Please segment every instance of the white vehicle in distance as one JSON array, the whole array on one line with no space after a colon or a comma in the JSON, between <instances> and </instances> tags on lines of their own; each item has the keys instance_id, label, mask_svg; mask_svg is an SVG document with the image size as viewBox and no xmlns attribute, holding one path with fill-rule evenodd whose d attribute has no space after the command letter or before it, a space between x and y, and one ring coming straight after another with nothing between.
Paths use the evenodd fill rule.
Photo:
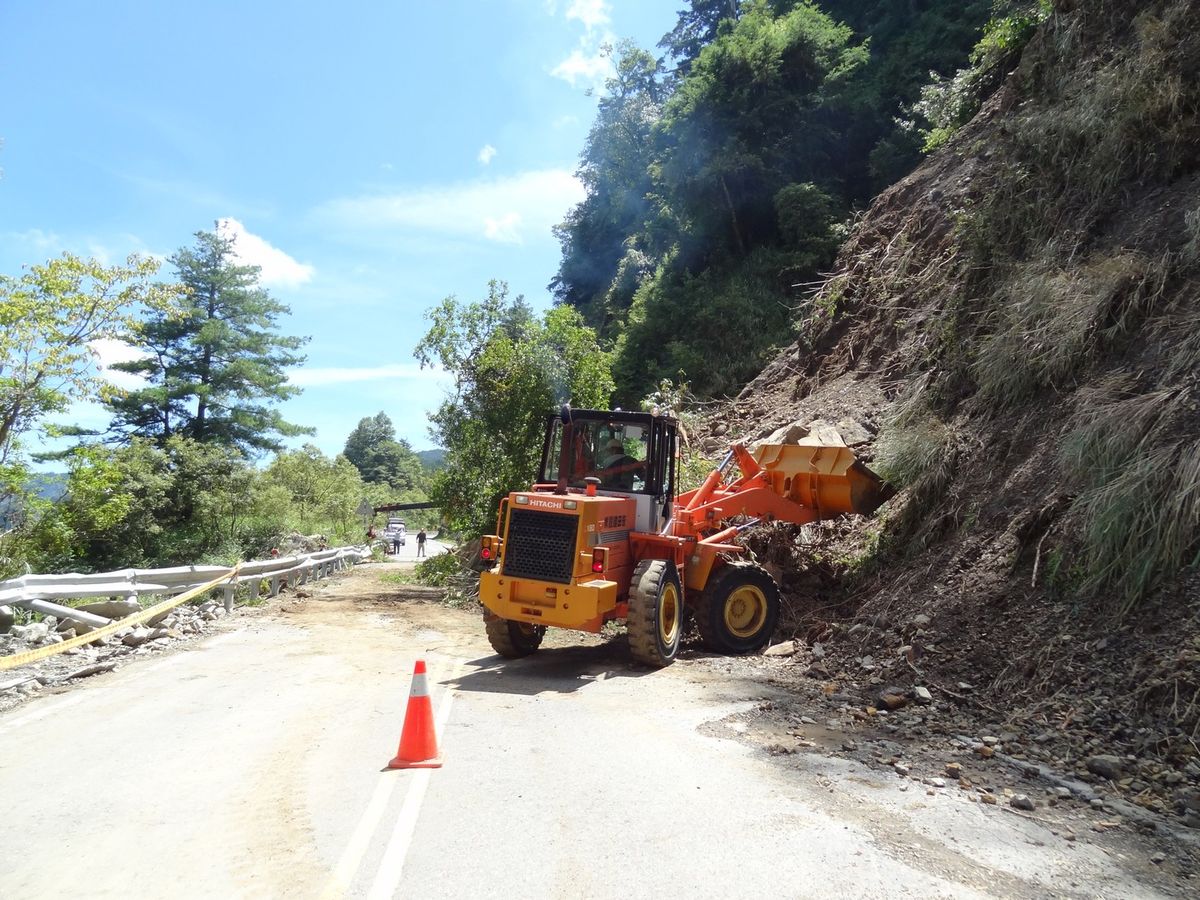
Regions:
<instances>
[{"instance_id":1,"label":"white vehicle in distance","mask_svg":"<svg viewBox=\"0 0 1200 900\"><path fill-rule=\"evenodd\" d=\"M398 539L400 546L406 545L406 525L404 521L399 519L389 519L384 531L383 536L386 541L391 542Z\"/></svg>"}]
</instances>

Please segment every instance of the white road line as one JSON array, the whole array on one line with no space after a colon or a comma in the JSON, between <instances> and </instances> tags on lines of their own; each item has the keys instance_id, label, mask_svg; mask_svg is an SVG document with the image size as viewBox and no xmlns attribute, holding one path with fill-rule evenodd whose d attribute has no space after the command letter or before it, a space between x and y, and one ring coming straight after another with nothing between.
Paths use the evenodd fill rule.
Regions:
<instances>
[{"instance_id":1,"label":"white road line","mask_svg":"<svg viewBox=\"0 0 1200 900\"><path fill-rule=\"evenodd\" d=\"M320 900L332 900L347 894L399 778L398 772L382 773L375 791L335 869L320 896ZM434 769L415 770L410 786L369 894L369 898L393 896L400 879L408 847L415 829L416 821L430 777ZM437 735L443 737L453 698L453 692L448 687L437 711L435 726ZM450 677L457 678L461 671L460 663Z\"/></svg>"},{"instance_id":2,"label":"white road line","mask_svg":"<svg viewBox=\"0 0 1200 900\"><path fill-rule=\"evenodd\" d=\"M335 898L345 896L390 798L398 778L387 776L381 777L375 791L338 864L320 896L320 900L331 900Z\"/></svg>"},{"instance_id":3,"label":"white road line","mask_svg":"<svg viewBox=\"0 0 1200 900\"><path fill-rule=\"evenodd\" d=\"M368 900L392 900L402 875L403 867L415 828L421 805L433 770L424 769L416 771L375 878L367 895Z\"/></svg>"}]
</instances>

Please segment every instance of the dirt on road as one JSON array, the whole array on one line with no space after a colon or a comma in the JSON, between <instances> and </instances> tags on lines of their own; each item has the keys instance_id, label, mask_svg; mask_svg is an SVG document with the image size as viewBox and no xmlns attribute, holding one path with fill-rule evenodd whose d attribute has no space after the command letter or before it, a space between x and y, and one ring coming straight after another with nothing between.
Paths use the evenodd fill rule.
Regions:
<instances>
[{"instance_id":1,"label":"dirt on road","mask_svg":"<svg viewBox=\"0 0 1200 900\"><path fill-rule=\"evenodd\" d=\"M1184 897L1200 887L1197 836L1121 802L1116 792L1079 784L1004 754L1002 734L963 734L956 740L920 727L923 720L936 714L936 708L913 706L906 711L883 711L846 694L802 656L725 657L708 654L693 641L664 675L720 688L753 706L702 726L703 733L751 745L785 771L809 772L815 757L839 761L829 781L829 805L867 828L877 839L906 855L923 856L938 842L940 811L970 807L992 820L997 839L1018 821L1034 827L1034 836L1022 839L1026 845L1050 853L1075 854L1082 847L1094 847L1143 884ZM502 673L505 663L486 646L479 610L447 608L430 589L394 583L401 566L387 564L359 568L352 577L324 585L312 596L292 596L258 614L262 618L277 617L321 632L321 644L364 648L361 630L344 627L365 612L385 631L400 630L428 643L429 650L471 661L485 672ZM561 666L544 661L538 676L576 684L635 671L623 632L617 628L602 637L550 628L538 657L562 657ZM899 801L890 813L880 817L880 804L862 798L885 793ZM1087 894L1086 880L1069 886Z\"/></svg>"},{"instance_id":2,"label":"dirt on road","mask_svg":"<svg viewBox=\"0 0 1200 900\"><path fill-rule=\"evenodd\" d=\"M875 897L1194 897L1193 844L1130 819L1101 796L1086 801L1004 759L1003 741L987 759L973 747L940 744L907 727L888 728L898 715L864 712L835 685L810 676L800 656L718 657L692 646L668 669L651 670L632 664L624 634L590 635L551 630L539 652L523 660L502 661L486 643L479 610L446 607L435 592L402 583L404 565L373 563L211 623L208 633L70 688L54 688L0 717L0 784L10 815L0 837L18 863L0 875L3 896L69 896L79 883L54 860L66 851L83 866L134 840L165 881L147 886L122 867L98 866L87 887L91 896L168 895L163 887L207 874L199 896L506 896L495 877L518 852L538 874L527 896L640 897L664 879L692 896ZM447 763L422 803L414 780L379 771L398 738L413 659L429 658L438 710L456 699L441 732ZM91 760L118 760L135 750L152 768L81 794L62 779L48 782L23 761L33 747L42 758L76 751L82 736Z\"/></svg>"}]
</instances>

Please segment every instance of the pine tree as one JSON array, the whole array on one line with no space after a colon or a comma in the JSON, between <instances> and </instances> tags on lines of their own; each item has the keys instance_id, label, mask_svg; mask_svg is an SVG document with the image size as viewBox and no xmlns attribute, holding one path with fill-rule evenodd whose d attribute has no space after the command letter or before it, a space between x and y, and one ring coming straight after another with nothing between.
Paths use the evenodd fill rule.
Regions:
<instances>
[{"instance_id":1,"label":"pine tree","mask_svg":"<svg viewBox=\"0 0 1200 900\"><path fill-rule=\"evenodd\" d=\"M149 385L111 398L106 402L113 414L112 431L125 437L140 436L163 446L173 434L252 452L281 449L283 437L312 432L285 421L272 405L299 394L299 389L287 383L286 369L304 362L304 357L296 352L308 339L278 334L277 319L291 311L259 285L260 268L237 263L233 239L216 232L197 232L195 247L181 249L170 259L186 292L177 308L152 314L128 340L145 354L143 358L112 367L144 377Z\"/></svg>"}]
</instances>

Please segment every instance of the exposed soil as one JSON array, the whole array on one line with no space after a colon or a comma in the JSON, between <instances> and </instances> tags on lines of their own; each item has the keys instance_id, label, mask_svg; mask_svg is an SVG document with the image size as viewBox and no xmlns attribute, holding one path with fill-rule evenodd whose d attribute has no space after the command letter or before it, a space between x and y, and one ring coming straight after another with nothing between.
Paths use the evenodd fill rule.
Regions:
<instances>
[{"instance_id":1,"label":"exposed soil","mask_svg":"<svg viewBox=\"0 0 1200 900\"><path fill-rule=\"evenodd\" d=\"M1072 425L1117 380L1135 397L1159 391L1181 399L1178 416L1151 449L1200 435L1196 398L1200 383L1195 357L1176 354L1181 341L1196 340L1195 296L1200 284L1185 225L1200 207L1200 175L1193 146L1170 167L1126 169L1110 194L1086 204L1066 186L1043 211L1062 218L1062 230L981 270L962 225L989 198L1013 191L1014 171L1039 172L1018 132L1032 116L1066 116L1090 97L1096 67L1147 51L1146 18L1135 22L1129 5L1099 3L1090 17L1061 2L1051 31L1034 41L1019 71L949 146L880 197L857 224L826 287L805 300L811 311L800 337L728 406L710 415L698 437L712 452L732 439L756 441L791 423L850 421L873 438L854 448L869 465L880 450L878 441L916 401L940 430L939 463L890 501L875 519L763 528L746 537L752 553L780 581L786 604L778 639L798 639L800 651L777 675L805 701L828 684L845 700L849 726L879 734L878 693L889 686L905 697L905 707L884 720L949 753L954 737L994 736L1015 767L1044 766L1086 787L1101 802L1128 803L1122 817L1200 836L1200 577L1191 547L1192 566L1162 573L1154 590L1127 610L1115 588L1080 589L1090 576L1075 499L1081 479L1062 452ZM1145 281L1113 281L1113 310L1139 307L1135 319L1099 323L1116 337L1095 340L1068 372L1014 404L1001 404L985 395L975 363L1011 304L1027 299L1021 290L1003 291L1051 265L1074 278L1087 263L1133 258L1162 261L1149 301ZM1176 51L1192 47L1200 18L1194 3L1153 3L1145 16L1161 16ZM1163 133L1193 134L1198 119L1190 106L1155 122ZM1050 70L1059 81L1059 94L1022 92ZM1079 280L1055 282L1062 303L1075 302ZM1070 57L1057 57L1049 34L1072 40ZM931 693L932 705L916 709L911 696L918 685ZM1197 484L1175 483L1174 491L1196 491ZM1095 758L1115 757L1115 769Z\"/></svg>"}]
</instances>

